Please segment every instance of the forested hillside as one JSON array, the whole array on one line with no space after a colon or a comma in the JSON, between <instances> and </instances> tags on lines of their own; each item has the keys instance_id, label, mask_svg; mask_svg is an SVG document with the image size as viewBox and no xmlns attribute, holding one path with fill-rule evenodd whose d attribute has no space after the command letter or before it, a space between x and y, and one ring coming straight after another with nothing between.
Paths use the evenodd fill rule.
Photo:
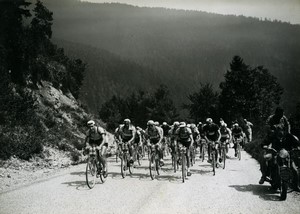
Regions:
<instances>
[{"instance_id":1,"label":"forested hillside","mask_svg":"<svg viewBox=\"0 0 300 214\"><path fill-rule=\"evenodd\" d=\"M234 55L239 55L252 66L264 65L271 73L277 77L285 91L282 102L285 107L293 108L299 98L300 88L298 81L300 77L299 67L300 45L300 26L286 23L274 22L239 16L226 16L201 12L155 8L140 8L127 5L115 4L95 4L70 0L59 1L55 0L46 0L47 4L54 14L53 36L58 39L80 43L106 50L118 56L123 60L135 62L146 69L139 69L151 71L151 75L131 84L129 74L126 82L128 88L135 87L137 82L143 81L144 85L161 82L153 80L151 76L159 76L170 89L178 106L187 99L187 95L197 89L200 82L205 83L209 82L217 89L226 71L229 67L229 63ZM111 92L102 92L101 102L109 99L111 93L119 93L124 92L124 84L111 88ZM110 76L112 83L116 84L115 80L119 78L119 73L114 69L110 69ZM95 63L88 65L94 67L93 72L99 72L101 65ZM101 84L96 83L99 91L103 90ZM89 87L88 92L96 90ZM79 48L78 53L83 53Z\"/></svg>"}]
</instances>

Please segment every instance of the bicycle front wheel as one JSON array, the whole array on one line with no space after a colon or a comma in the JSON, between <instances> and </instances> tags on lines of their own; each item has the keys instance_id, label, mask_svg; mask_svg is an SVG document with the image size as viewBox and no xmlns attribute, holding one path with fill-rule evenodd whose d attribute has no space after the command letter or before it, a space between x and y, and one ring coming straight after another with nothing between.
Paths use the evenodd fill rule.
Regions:
<instances>
[{"instance_id":1,"label":"bicycle front wheel","mask_svg":"<svg viewBox=\"0 0 300 214\"><path fill-rule=\"evenodd\" d=\"M212 151L211 157L212 155L212 160L213 174L215 177L216 169L215 171L216 167L216 162L215 155L215 151Z\"/></svg>"},{"instance_id":2,"label":"bicycle front wheel","mask_svg":"<svg viewBox=\"0 0 300 214\"><path fill-rule=\"evenodd\" d=\"M151 179L154 180L156 176L156 164L155 157L155 153L152 153L150 156L149 166L150 174Z\"/></svg>"},{"instance_id":3,"label":"bicycle front wheel","mask_svg":"<svg viewBox=\"0 0 300 214\"><path fill-rule=\"evenodd\" d=\"M126 176L127 162L127 160L126 155L122 155L124 156L121 158L121 174L124 179Z\"/></svg>"},{"instance_id":4,"label":"bicycle front wheel","mask_svg":"<svg viewBox=\"0 0 300 214\"><path fill-rule=\"evenodd\" d=\"M238 155L238 159L241 160L241 145L239 143L237 146Z\"/></svg>"},{"instance_id":5,"label":"bicycle front wheel","mask_svg":"<svg viewBox=\"0 0 300 214\"><path fill-rule=\"evenodd\" d=\"M86 181L87 185L91 190L95 185L96 181L97 171L96 161L93 157L93 159L89 159L86 166Z\"/></svg>"},{"instance_id":6,"label":"bicycle front wheel","mask_svg":"<svg viewBox=\"0 0 300 214\"><path fill-rule=\"evenodd\" d=\"M205 157L205 145L203 145L201 150L201 154L202 162L204 161Z\"/></svg>"},{"instance_id":7,"label":"bicycle front wheel","mask_svg":"<svg viewBox=\"0 0 300 214\"><path fill-rule=\"evenodd\" d=\"M225 169L226 157L226 148L223 148L222 151L223 167L223 169Z\"/></svg>"},{"instance_id":8,"label":"bicycle front wheel","mask_svg":"<svg viewBox=\"0 0 300 214\"><path fill-rule=\"evenodd\" d=\"M186 157L184 153L183 152L181 159L182 157L182 181L184 184L186 177Z\"/></svg>"}]
</instances>

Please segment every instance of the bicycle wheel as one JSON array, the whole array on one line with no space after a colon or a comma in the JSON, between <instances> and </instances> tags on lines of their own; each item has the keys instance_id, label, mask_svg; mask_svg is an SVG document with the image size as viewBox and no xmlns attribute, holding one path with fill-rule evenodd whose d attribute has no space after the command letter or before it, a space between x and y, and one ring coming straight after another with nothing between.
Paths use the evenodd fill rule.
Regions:
<instances>
[{"instance_id":1,"label":"bicycle wheel","mask_svg":"<svg viewBox=\"0 0 300 214\"><path fill-rule=\"evenodd\" d=\"M201 150L201 154L202 162L204 161L205 157L205 145L203 145Z\"/></svg>"},{"instance_id":2,"label":"bicycle wheel","mask_svg":"<svg viewBox=\"0 0 300 214\"><path fill-rule=\"evenodd\" d=\"M174 154L172 154L172 164L174 171L175 174L177 170L177 156L174 152Z\"/></svg>"},{"instance_id":3,"label":"bicycle wheel","mask_svg":"<svg viewBox=\"0 0 300 214\"><path fill-rule=\"evenodd\" d=\"M150 156L149 166L150 174L151 179L154 180L156 175L156 170L155 157L155 153L152 153Z\"/></svg>"},{"instance_id":4,"label":"bicycle wheel","mask_svg":"<svg viewBox=\"0 0 300 214\"><path fill-rule=\"evenodd\" d=\"M121 174L124 179L126 176L127 163L127 159L126 155L123 154L121 160Z\"/></svg>"},{"instance_id":5,"label":"bicycle wheel","mask_svg":"<svg viewBox=\"0 0 300 214\"><path fill-rule=\"evenodd\" d=\"M156 154L155 161L155 166L156 172L159 177L160 173L159 170L160 168L160 162L158 157L157 156Z\"/></svg>"},{"instance_id":6,"label":"bicycle wheel","mask_svg":"<svg viewBox=\"0 0 300 214\"><path fill-rule=\"evenodd\" d=\"M212 151L211 155L212 157L212 161L213 173L214 177L215 175L215 173L216 169L215 171L216 165L215 152L216 151Z\"/></svg>"},{"instance_id":7,"label":"bicycle wheel","mask_svg":"<svg viewBox=\"0 0 300 214\"><path fill-rule=\"evenodd\" d=\"M223 164L223 169L225 169L226 157L226 150L225 146L222 150L222 154Z\"/></svg>"},{"instance_id":8,"label":"bicycle wheel","mask_svg":"<svg viewBox=\"0 0 300 214\"><path fill-rule=\"evenodd\" d=\"M108 175L107 176L107 171L105 174L103 170L104 168L104 167L101 163L100 177L101 182L104 183L105 183L106 179Z\"/></svg>"},{"instance_id":9,"label":"bicycle wheel","mask_svg":"<svg viewBox=\"0 0 300 214\"><path fill-rule=\"evenodd\" d=\"M182 181L184 184L186 177L186 157L184 153L182 153L182 158L181 156L182 160Z\"/></svg>"},{"instance_id":10,"label":"bicycle wheel","mask_svg":"<svg viewBox=\"0 0 300 214\"><path fill-rule=\"evenodd\" d=\"M241 159L241 146L238 142L237 146L238 158L240 161Z\"/></svg>"},{"instance_id":11,"label":"bicycle wheel","mask_svg":"<svg viewBox=\"0 0 300 214\"><path fill-rule=\"evenodd\" d=\"M86 166L86 180L87 186L91 189L95 186L97 173L96 160L93 158L89 158Z\"/></svg>"},{"instance_id":12,"label":"bicycle wheel","mask_svg":"<svg viewBox=\"0 0 300 214\"><path fill-rule=\"evenodd\" d=\"M128 164L129 172L131 175L133 174L135 166L134 167L134 162L131 166L131 164Z\"/></svg>"}]
</instances>

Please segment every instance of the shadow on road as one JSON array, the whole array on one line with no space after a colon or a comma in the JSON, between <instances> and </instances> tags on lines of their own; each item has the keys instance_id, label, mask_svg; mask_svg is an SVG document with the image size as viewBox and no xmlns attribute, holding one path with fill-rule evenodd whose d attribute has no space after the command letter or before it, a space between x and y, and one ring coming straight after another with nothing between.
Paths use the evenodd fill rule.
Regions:
<instances>
[{"instance_id":1,"label":"shadow on road","mask_svg":"<svg viewBox=\"0 0 300 214\"><path fill-rule=\"evenodd\" d=\"M89 189L86 184L86 181L85 180L81 180L79 181L75 181L65 182L61 184L68 185L70 187L74 187L78 190L87 190Z\"/></svg>"},{"instance_id":2,"label":"shadow on road","mask_svg":"<svg viewBox=\"0 0 300 214\"><path fill-rule=\"evenodd\" d=\"M201 175L208 174L212 173L212 170L204 170L192 169L190 170L192 174L200 174Z\"/></svg>"},{"instance_id":3,"label":"shadow on road","mask_svg":"<svg viewBox=\"0 0 300 214\"><path fill-rule=\"evenodd\" d=\"M259 198L260 198L267 201L280 201L280 197L278 193L275 192L277 191L272 190L271 187L264 185L248 184L250 185L234 185L228 186L234 188L238 191L245 192L251 192L255 195L259 196Z\"/></svg>"}]
</instances>

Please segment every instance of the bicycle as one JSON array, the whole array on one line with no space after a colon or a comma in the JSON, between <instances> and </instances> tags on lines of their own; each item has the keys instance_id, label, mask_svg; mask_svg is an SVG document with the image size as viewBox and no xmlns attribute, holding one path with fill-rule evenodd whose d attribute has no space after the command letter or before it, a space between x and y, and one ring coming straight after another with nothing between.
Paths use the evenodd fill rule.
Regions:
<instances>
[{"instance_id":1,"label":"bicycle","mask_svg":"<svg viewBox=\"0 0 300 214\"><path fill-rule=\"evenodd\" d=\"M185 146L181 145L179 147L181 159L182 176L182 182L184 183L186 179L187 175L187 161L186 157L187 149Z\"/></svg>"},{"instance_id":2,"label":"bicycle","mask_svg":"<svg viewBox=\"0 0 300 214\"><path fill-rule=\"evenodd\" d=\"M119 143L119 148L122 148L119 151L119 156L121 160L121 174L123 178L125 178L127 173L127 170L129 170L129 173L132 174L133 174L133 167L129 162L130 157L129 150L128 146L129 147L128 143L121 143L120 145Z\"/></svg>"},{"instance_id":3,"label":"bicycle","mask_svg":"<svg viewBox=\"0 0 300 214\"><path fill-rule=\"evenodd\" d=\"M145 154L143 145L137 145L135 151L136 160L137 160L139 166L141 166L141 160L143 159L144 155Z\"/></svg>"},{"instance_id":4,"label":"bicycle","mask_svg":"<svg viewBox=\"0 0 300 214\"><path fill-rule=\"evenodd\" d=\"M86 182L87 186L91 189L95 186L96 182L96 178L99 176L102 183L106 182L107 174L103 169L104 167L97 157L97 152L96 150L98 149L96 145L91 145L91 147L89 149L87 161L86 170Z\"/></svg>"},{"instance_id":5,"label":"bicycle","mask_svg":"<svg viewBox=\"0 0 300 214\"><path fill-rule=\"evenodd\" d=\"M206 141L203 137L200 141L201 142L200 145L200 151L202 162L204 161L205 157L205 152L206 152L208 148L207 149L208 146Z\"/></svg>"},{"instance_id":6,"label":"bicycle","mask_svg":"<svg viewBox=\"0 0 300 214\"><path fill-rule=\"evenodd\" d=\"M191 145L190 150L190 162L192 167L195 163L196 154L196 150L194 146L195 145Z\"/></svg>"},{"instance_id":7,"label":"bicycle","mask_svg":"<svg viewBox=\"0 0 300 214\"><path fill-rule=\"evenodd\" d=\"M242 137L234 137L234 141L236 144L236 150L238 159L241 160L241 144L243 140L242 141Z\"/></svg>"},{"instance_id":8,"label":"bicycle","mask_svg":"<svg viewBox=\"0 0 300 214\"><path fill-rule=\"evenodd\" d=\"M177 171L179 167L178 166L178 161L177 163L178 158L178 154L177 147L175 144L175 142L171 142L171 152L172 162L172 166L174 170L174 173L176 173L176 171Z\"/></svg>"},{"instance_id":9,"label":"bicycle","mask_svg":"<svg viewBox=\"0 0 300 214\"><path fill-rule=\"evenodd\" d=\"M217 152L218 152L216 148L216 142L212 141L208 142L209 145L207 146L210 146L211 150L211 157L212 161L211 161L213 169L213 174L215 177L216 171L216 163L217 165L216 158Z\"/></svg>"},{"instance_id":10,"label":"bicycle","mask_svg":"<svg viewBox=\"0 0 300 214\"><path fill-rule=\"evenodd\" d=\"M223 165L223 169L225 169L226 160L227 156L226 158L227 148L227 140L226 140L220 143L220 156L222 159Z\"/></svg>"},{"instance_id":11,"label":"bicycle","mask_svg":"<svg viewBox=\"0 0 300 214\"><path fill-rule=\"evenodd\" d=\"M159 163L160 160L159 155L158 146L157 144L153 144L149 146L149 150L151 151L149 163L150 176L153 181L157 175L158 176L160 175L159 168L160 168Z\"/></svg>"}]
</instances>

